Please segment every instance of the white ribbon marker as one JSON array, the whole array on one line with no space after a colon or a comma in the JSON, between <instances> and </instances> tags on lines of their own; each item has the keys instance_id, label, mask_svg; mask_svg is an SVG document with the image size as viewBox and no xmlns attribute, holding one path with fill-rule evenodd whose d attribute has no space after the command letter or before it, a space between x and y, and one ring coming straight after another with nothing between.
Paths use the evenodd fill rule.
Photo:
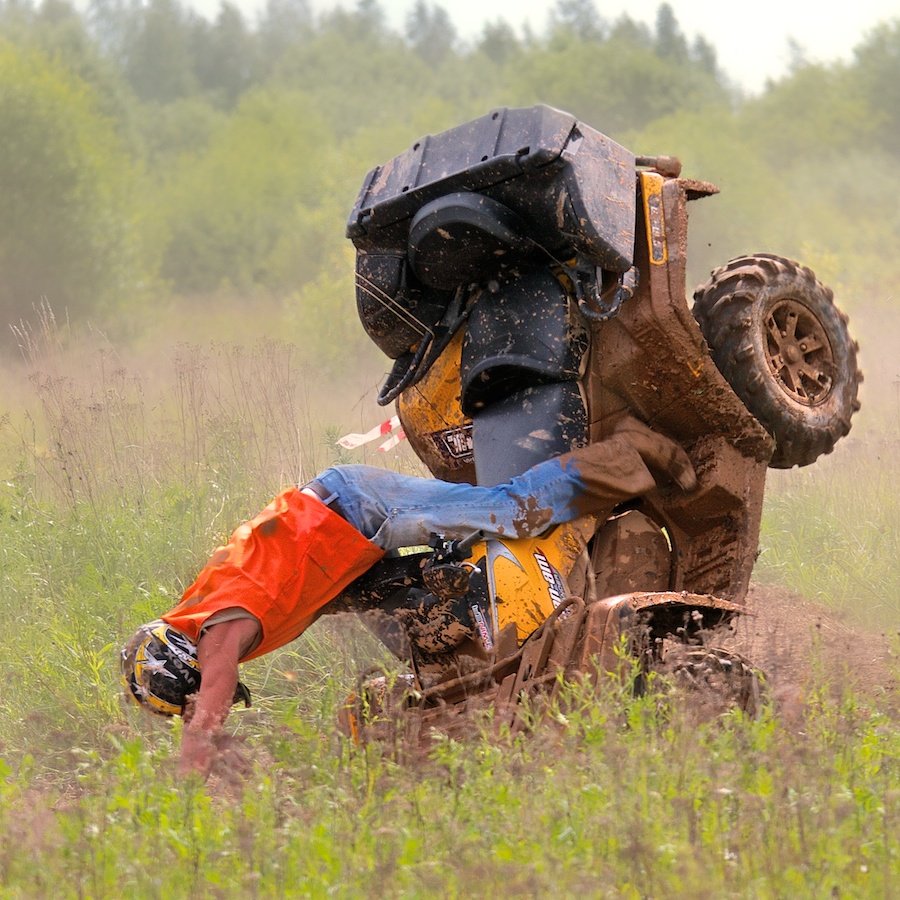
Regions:
<instances>
[{"instance_id":1,"label":"white ribbon marker","mask_svg":"<svg viewBox=\"0 0 900 900\"><path fill-rule=\"evenodd\" d=\"M400 426L400 418L396 415L371 429L365 433L350 433L338 439L337 444L345 449L352 450L385 436L390 435L392 431ZM386 451L396 446L405 436L401 430L379 446L378 451Z\"/></svg>"},{"instance_id":2,"label":"white ribbon marker","mask_svg":"<svg viewBox=\"0 0 900 900\"><path fill-rule=\"evenodd\" d=\"M394 434L377 448L378 452L386 452L397 446L405 437L405 432L401 429Z\"/></svg>"}]
</instances>

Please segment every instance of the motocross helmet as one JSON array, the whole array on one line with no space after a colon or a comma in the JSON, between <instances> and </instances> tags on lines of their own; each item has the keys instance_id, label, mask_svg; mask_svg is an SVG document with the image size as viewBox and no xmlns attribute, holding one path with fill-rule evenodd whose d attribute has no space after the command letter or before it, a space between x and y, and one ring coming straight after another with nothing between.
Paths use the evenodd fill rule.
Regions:
<instances>
[{"instance_id":1,"label":"motocross helmet","mask_svg":"<svg viewBox=\"0 0 900 900\"><path fill-rule=\"evenodd\" d=\"M167 717L183 714L187 697L200 689L201 677L196 646L182 633L161 620L155 620L140 627L123 649L121 655L122 680L127 697L154 714ZM250 694L246 686L239 681L233 702L242 701L250 707Z\"/></svg>"}]
</instances>

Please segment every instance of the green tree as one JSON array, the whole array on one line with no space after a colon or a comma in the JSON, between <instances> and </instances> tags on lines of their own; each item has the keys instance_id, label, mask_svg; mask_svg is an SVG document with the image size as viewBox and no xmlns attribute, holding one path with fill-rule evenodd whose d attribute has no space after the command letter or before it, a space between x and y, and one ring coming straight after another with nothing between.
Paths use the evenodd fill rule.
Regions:
<instances>
[{"instance_id":1,"label":"green tree","mask_svg":"<svg viewBox=\"0 0 900 900\"><path fill-rule=\"evenodd\" d=\"M30 3L0 0L0 33L19 48L29 48L41 52L71 74L90 85L99 108L103 114L127 124L128 103L123 79L114 61L104 56L98 43L88 28L83 18L68 0L45 0L37 7Z\"/></svg>"},{"instance_id":2,"label":"green tree","mask_svg":"<svg viewBox=\"0 0 900 900\"><path fill-rule=\"evenodd\" d=\"M550 33L559 32L581 41L598 42L603 40L606 34L606 25L598 12L593 0L558 0L550 13Z\"/></svg>"},{"instance_id":3,"label":"green tree","mask_svg":"<svg viewBox=\"0 0 900 900\"><path fill-rule=\"evenodd\" d=\"M211 27L199 21L194 29L193 54L193 66L199 85L227 107L233 106L237 99L255 79L258 67L258 48L257 37L249 29L239 9L227 0L222 0L216 20Z\"/></svg>"},{"instance_id":4,"label":"green tree","mask_svg":"<svg viewBox=\"0 0 900 900\"><path fill-rule=\"evenodd\" d=\"M663 3L658 9L655 24L655 35L657 52L661 58L684 64L688 59L688 45L679 25L672 7L667 3Z\"/></svg>"},{"instance_id":5,"label":"green tree","mask_svg":"<svg viewBox=\"0 0 900 900\"><path fill-rule=\"evenodd\" d=\"M871 106L867 97L861 96L843 65L799 64L790 76L770 86L763 94L746 102L739 112L748 138L776 169L797 160L814 158L819 166L862 145L870 144L875 140L881 116L879 106Z\"/></svg>"},{"instance_id":6,"label":"green tree","mask_svg":"<svg viewBox=\"0 0 900 900\"><path fill-rule=\"evenodd\" d=\"M456 38L456 31L445 9L439 5L427 3L426 0L417 0L407 17L406 36L409 43L418 55L431 65L441 65L452 52Z\"/></svg>"},{"instance_id":7,"label":"green tree","mask_svg":"<svg viewBox=\"0 0 900 900\"><path fill-rule=\"evenodd\" d=\"M162 274L181 292L211 292L224 286L241 291L258 286L278 286L278 279L271 266L271 256L288 225L294 221L297 206L314 210L320 203L321 168L330 146L328 131L303 92L268 90L250 94L240 102L234 114L211 136L207 149L197 157L185 156L168 182L160 203L160 213L168 239ZM308 269L305 277L313 276L319 257L313 242L304 249Z\"/></svg>"},{"instance_id":8,"label":"green tree","mask_svg":"<svg viewBox=\"0 0 900 900\"><path fill-rule=\"evenodd\" d=\"M397 35L380 25L379 7L375 7L352 13L339 10L328 16L313 39L298 46L284 58L270 80L273 85L304 92L310 99L318 114L328 122L333 140L341 141L373 123L410 122L417 114L417 110L441 91L437 73ZM455 93L459 88L451 84L446 90Z\"/></svg>"},{"instance_id":9,"label":"green tree","mask_svg":"<svg viewBox=\"0 0 900 900\"><path fill-rule=\"evenodd\" d=\"M872 116L874 137L885 151L897 155L900 147L900 18L879 25L855 50L855 65L852 78L861 101L865 103Z\"/></svg>"},{"instance_id":10,"label":"green tree","mask_svg":"<svg viewBox=\"0 0 900 900\"><path fill-rule=\"evenodd\" d=\"M701 35L697 35L691 46L690 56L704 72L716 78L720 77L716 52L712 44Z\"/></svg>"},{"instance_id":11,"label":"green tree","mask_svg":"<svg viewBox=\"0 0 900 900\"><path fill-rule=\"evenodd\" d=\"M206 96L196 95L166 103L148 103L139 105L133 112L145 162L158 184L165 184L170 180L182 158L195 158L203 154L215 134L221 129L228 118L229 113L212 104Z\"/></svg>"},{"instance_id":12,"label":"green tree","mask_svg":"<svg viewBox=\"0 0 900 900\"><path fill-rule=\"evenodd\" d=\"M197 17L185 10L177 0L149 0L148 4L131 10L130 23L124 50L124 72L135 93L141 100L167 102L192 94L198 89L193 64L192 43L198 23Z\"/></svg>"},{"instance_id":13,"label":"green tree","mask_svg":"<svg viewBox=\"0 0 900 900\"><path fill-rule=\"evenodd\" d=\"M512 27L506 22L502 20L485 23L476 45L476 51L481 53L497 64L504 64L520 51L522 47Z\"/></svg>"},{"instance_id":14,"label":"green tree","mask_svg":"<svg viewBox=\"0 0 900 900\"><path fill-rule=\"evenodd\" d=\"M312 12L308 0L268 0L257 30L261 70L266 73L270 73L289 50L312 38L314 29Z\"/></svg>"},{"instance_id":15,"label":"green tree","mask_svg":"<svg viewBox=\"0 0 900 900\"><path fill-rule=\"evenodd\" d=\"M137 272L136 217L132 204L136 178L112 123L98 112L96 99L89 87L35 51L20 49L0 40L0 205L0 327L30 314L33 305L44 295L57 310L67 309L74 317L97 310L115 299Z\"/></svg>"},{"instance_id":16,"label":"green tree","mask_svg":"<svg viewBox=\"0 0 900 900\"><path fill-rule=\"evenodd\" d=\"M649 27L643 23L637 22L630 18L627 14L623 14L619 19L614 22L610 30L608 37L611 42L620 42L650 50L654 48L654 37Z\"/></svg>"},{"instance_id":17,"label":"green tree","mask_svg":"<svg viewBox=\"0 0 900 900\"><path fill-rule=\"evenodd\" d=\"M85 14L88 28L95 40L100 51L120 67L124 66L130 36L137 24L138 11L131 0L90 0Z\"/></svg>"},{"instance_id":18,"label":"green tree","mask_svg":"<svg viewBox=\"0 0 900 900\"><path fill-rule=\"evenodd\" d=\"M36 12L32 0L0 0L0 34L11 40L16 40L26 33L33 23Z\"/></svg>"},{"instance_id":19,"label":"green tree","mask_svg":"<svg viewBox=\"0 0 900 900\"><path fill-rule=\"evenodd\" d=\"M555 39L515 60L505 73L510 88L529 102L542 101L570 111L610 136L622 140L629 131L642 128L653 120L682 109L701 108L725 101L728 89L695 63L663 59L641 29L631 29L620 19L609 38L599 43L579 41L562 45Z\"/></svg>"},{"instance_id":20,"label":"green tree","mask_svg":"<svg viewBox=\"0 0 900 900\"><path fill-rule=\"evenodd\" d=\"M323 17L322 27L324 31L334 31L349 39L356 41L377 40L386 34L387 30L386 19L384 11L377 0L357 0L355 9L347 12L341 6Z\"/></svg>"}]
</instances>

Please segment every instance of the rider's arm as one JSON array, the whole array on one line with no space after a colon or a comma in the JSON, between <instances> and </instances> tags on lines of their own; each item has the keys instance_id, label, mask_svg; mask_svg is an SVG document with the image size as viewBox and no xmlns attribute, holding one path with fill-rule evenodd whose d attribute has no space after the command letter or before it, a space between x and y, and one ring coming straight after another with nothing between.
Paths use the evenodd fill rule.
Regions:
<instances>
[{"instance_id":1,"label":"rider's arm","mask_svg":"<svg viewBox=\"0 0 900 900\"><path fill-rule=\"evenodd\" d=\"M227 716L233 701L238 680L238 661L257 638L259 626L256 620L251 618L239 618L211 626L201 636L197 645L198 660L202 676L200 690L192 697L185 715L179 772L183 775L196 773L205 778L209 774L215 755L214 740Z\"/></svg>"}]
</instances>

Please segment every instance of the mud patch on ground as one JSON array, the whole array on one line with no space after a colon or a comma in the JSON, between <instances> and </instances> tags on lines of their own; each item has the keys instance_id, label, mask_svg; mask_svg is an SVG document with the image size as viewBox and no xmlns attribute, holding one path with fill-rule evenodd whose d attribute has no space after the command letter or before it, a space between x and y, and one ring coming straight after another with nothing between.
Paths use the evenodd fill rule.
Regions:
<instances>
[{"instance_id":1,"label":"mud patch on ground","mask_svg":"<svg viewBox=\"0 0 900 900\"><path fill-rule=\"evenodd\" d=\"M896 635L868 631L848 624L822 606L778 586L752 585L747 598L748 615L741 617L735 625L733 634L718 643L746 657L765 672L772 695L785 713L800 713L810 691L824 684L837 688L844 685L861 694L886 698L890 706L898 708L898 680L900 665L897 654L900 641Z\"/></svg>"}]
</instances>

